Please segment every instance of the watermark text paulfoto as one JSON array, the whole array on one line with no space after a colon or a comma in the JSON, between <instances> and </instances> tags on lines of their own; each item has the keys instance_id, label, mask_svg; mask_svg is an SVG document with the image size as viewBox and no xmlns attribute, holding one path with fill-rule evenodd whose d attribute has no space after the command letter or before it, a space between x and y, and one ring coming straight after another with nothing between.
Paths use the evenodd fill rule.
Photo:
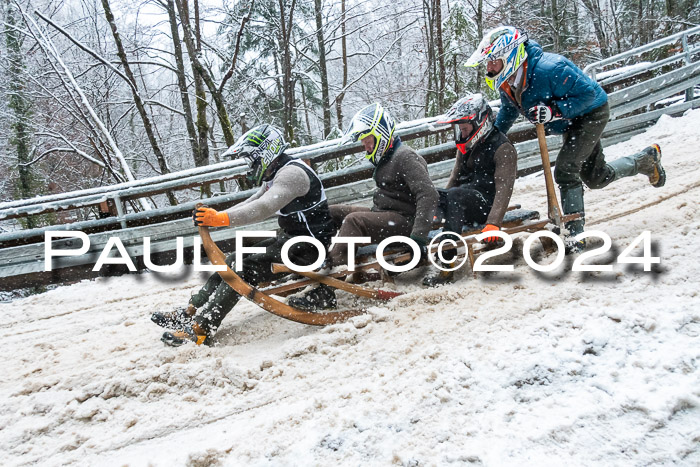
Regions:
<instances>
[{"instance_id":1,"label":"watermark text paulfoto","mask_svg":"<svg viewBox=\"0 0 700 467\"><path fill-rule=\"evenodd\" d=\"M469 255L463 254L461 259L446 261L445 251L457 249L466 252L475 244L489 237L498 236L502 241L499 247L483 252L477 257L472 266L473 271L514 271L514 265L483 264L486 260L506 253L513 247L513 240L508 233L501 231L490 231L469 237L471 244L463 237L453 232L443 232L432 239L427 248L429 262L439 270L450 271L458 269L466 263ZM523 257L529 267L540 272L551 272L560 267L564 261L565 245L561 237L547 230L531 233L523 242ZM413 239L403 236L392 236L383 240L376 246L375 257L379 266L391 272L406 272L418 266L425 251ZM281 251L281 261L289 269L301 272L315 271L325 263L327 253L326 248L318 239L308 236L297 236L285 242ZM82 231L45 231L45 271L53 271L53 258L85 255L90 249L90 238ZM612 271L612 264L590 264L585 261L605 254L612 248L612 240L605 232L592 230L577 235L574 240L578 241L593 237L602 239L602 246L583 252L577 256L572 265L572 271ZM617 257L617 262L623 264L642 264L645 271L651 271L651 265L660 263L660 258L651 255L651 233L645 230L627 246ZM126 266L130 272L138 270L119 237L109 237L92 270L99 271L105 264ZM238 231L235 236L234 270L241 273L244 264L243 254L266 253L265 246L244 246L244 240L252 238L268 238L277 236L276 231ZM174 263L169 265L156 265L151 260L151 237L143 237L142 252L144 264L148 269L157 272L177 272L184 264L184 237L176 237L176 258ZM312 244L318 251L318 259L310 265L300 265L293 263L289 257L289 250L293 245L304 242ZM556 247L556 258L548 264L539 264L532 257L533 242L547 237ZM348 245L347 268L350 272L355 271L355 256L358 245L371 243L370 237L333 237L331 245L343 243ZM388 246L396 243L407 245L412 253L408 262L397 265L387 261L384 252ZM201 237L192 237L194 271L226 271L226 265L202 265L201 250ZM61 238L80 240L83 244L78 248L54 248L54 241ZM632 255L640 245L642 250L642 256ZM116 255L111 254L116 247Z\"/></svg>"}]
</instances>

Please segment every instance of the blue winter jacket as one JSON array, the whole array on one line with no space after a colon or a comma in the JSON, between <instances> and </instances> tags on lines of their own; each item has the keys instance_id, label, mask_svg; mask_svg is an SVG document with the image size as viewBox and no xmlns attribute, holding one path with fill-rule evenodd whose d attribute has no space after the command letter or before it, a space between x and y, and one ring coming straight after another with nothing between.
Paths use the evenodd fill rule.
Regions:
<instances>
[{"instance_id":1,"label":"blue winter jacket","mask_svg":"<svg viewBox=\"0 0 700 467\"><path fill-rule=\"evenodd\" d=\"M495 126L504 133L509 130L520 112L524 115L527 110L538 104L551 105L555 103L565 120L551 122L545 125L549 133L564 133L570 125L571 119L584 115L601 106L607 102L607 95L597 82L589 77L580 69L569 60L561 55L544 52L539 44L530 39L526 45L527 59L527 68L525 88L522 94L522 108L508 94L500 88L501 108L496 119Z\"/></svg>"}]
</instances>

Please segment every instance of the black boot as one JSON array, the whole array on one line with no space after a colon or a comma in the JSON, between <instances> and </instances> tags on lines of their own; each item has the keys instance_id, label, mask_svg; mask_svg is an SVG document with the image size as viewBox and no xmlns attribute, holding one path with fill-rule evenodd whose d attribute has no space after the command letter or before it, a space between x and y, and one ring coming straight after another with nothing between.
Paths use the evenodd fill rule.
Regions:
<instances>
[{"instance_id":1,"label":"black boot","mask_svg":"<svg viewBox=\"0 0 700 467\"><path fill-rule=\"evenodd\" d=\"M198 324L193 322L191 325L185 326L178 331L170 332L166 332L162 335L161 339L167 346L178 347L188 342L192 342L198 345L211 345L211 338Z\"/></svg>"},{"instance_id":2,"label":"black boot","mask_svg":"<svg viewBox=\"0 0 700 467\"><path fill-rule=\"evenodd\" d=\"M289 298L287 302L288 305L294 308L305 311L312 311L328 309L333 309L337 307L337 301L334 289L324 284L320 284L319 286L311 290L302 296L294 296Z\"/></svg>"},{"instance_id":3,"label":"black boot","mask_svg":"<svg viewBox=\"0 0 700 467\"><path fill-rule=\"evenodd\" d=\"M454 282L454 271L447 271L439 270L436 274L429 276L425 277L422 282L424 286L429 287L436 287L445 284ZM451 266L448 264L442 264L445 266Z\"/></svg>"},{"instance_id":4,"label":"black boot","mask_svg":"<svg viewBox=\"0 0 700 467\"><path fill-rule=\"evenodd\" d=\"M564 227L570 232L565 240L565 253L568 254L582 252L585 248L585 240L574 241L574 237L584 231L585 219L583 192L583 186L581 184L571 187L560 187L563 215L579 213L581 216L579 219L567 222Z\"/></svg>"},{"instance_id":5,"label":"black boot","mask_svg":"<svg viewBox=\"0 0 700 467\"><path fill-rule=\"evenodd\" d=\"M196 309L193 305L190 305L186 308L181 308L168 312L154 312L151 317L151 320L156 324L167 329L179 329L192 324Z\"/></svg>"}]
</instances>

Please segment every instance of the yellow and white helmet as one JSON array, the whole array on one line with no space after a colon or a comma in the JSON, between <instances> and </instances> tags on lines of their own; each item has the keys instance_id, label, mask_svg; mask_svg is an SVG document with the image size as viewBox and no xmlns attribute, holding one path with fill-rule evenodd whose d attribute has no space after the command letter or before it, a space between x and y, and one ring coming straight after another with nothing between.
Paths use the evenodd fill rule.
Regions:
<instances>
[{"instance_id":1,"label":"yellow and white helmet","mask_svg":"<svg viewBox=\"0 0 700 467\"><path fill-rule=\"evenodd\" d=\"M396 126L394 120L388 112L378 103L374 103L364 108L355 114L351 121L348 129L341 140L340 145L347 144L361 140L371 135L375 137L375 143L372 150L367 152L366 157L370 162L376 165L379 159L386 151L391 143L394 131Z\"/></svg>"}]
</instances>

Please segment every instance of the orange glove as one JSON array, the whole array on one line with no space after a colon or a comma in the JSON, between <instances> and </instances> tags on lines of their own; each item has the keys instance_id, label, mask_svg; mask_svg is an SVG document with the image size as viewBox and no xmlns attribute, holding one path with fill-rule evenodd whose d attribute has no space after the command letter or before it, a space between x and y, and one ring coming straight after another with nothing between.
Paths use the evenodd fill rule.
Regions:
<instances>
[{"instance_id":1,"label":"orange glove","mask_svg":"<svg viewBox=\"0 0 700 467\"><path fill-rule=\"evenodd\" d=\"M225 212L219 212L214 209L206 207L198 207L193 213L193 218L195 226L203 226L216 227L229 226L229 215Z\"/></svg>"},{"instance_id":2,"label":"orange glove","mask_svg":"<svg viewBox=\"0 0 700 467\"><path fill-rule=\"evenodd\" d=\"M501 229L497 226L491 224L487 224L482 230L481 233L492 231L497 231ZM491 236L482 240L483 242L490 243L496 242L501 237Z\"/></svg>"}]
</instances>

